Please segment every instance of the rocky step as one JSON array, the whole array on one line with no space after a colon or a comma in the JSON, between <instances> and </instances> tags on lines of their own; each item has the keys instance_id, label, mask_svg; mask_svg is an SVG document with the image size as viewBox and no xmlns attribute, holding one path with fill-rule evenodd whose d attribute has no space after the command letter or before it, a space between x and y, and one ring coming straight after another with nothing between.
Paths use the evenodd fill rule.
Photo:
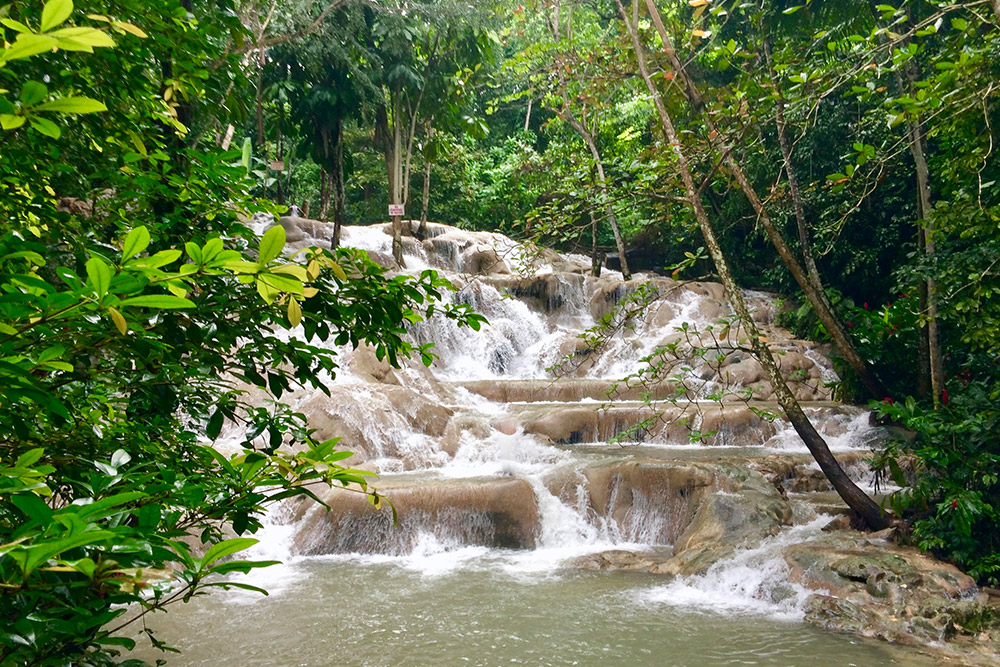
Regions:
<instances>
[{"instance_id":1,"label":"rocky step","mask_svg":"<svg viewBox=\"0 0 1000 667\"><path fill-rule=\"evenodd\" d=\"M542 380L530 379L528 380L478 380L448 383L454 387L460 387L498 403L557 402L578 402L584 400L608 401L613 400L642 400L645 395L652 400L660 400L672 397L675 387L667 382L651 387L640 385L627 385L626 383L603 379L576 379Z\"/></svg>"},{"instance_id":2,"label":"rocky step","mask_svg":"<svg viewBox=\"0 0 1000 667\"><path fill-rule=\"evenodd\" d=\"M540 403L508 404L508 409L527 434L533 434L559 444L618 441L683 444L697 441L708 445L738 447L763 445L788 426L779 418L776 405L762 402L732 404L696 403L679 406L669 403L652 404L616 402L610 405L579 403ZM864 411L852 407L825 403L807 404L819 431L829 438L850 438L852 424L864 418Z\"/></svg>"},{"instance_id":3,"label":"rocky step","mask_svg":"<svg viewBox=\"0 0 1000 667\"><path fill-rule=\"evenodd\" d=\"M378 491L388 500L382 507L374 508L364 494L341 489L331 489L323 499L330 507L307 503L299 508L297 532L293 547L294 554L317 555L336 553L369 553L403 555L411 553L422 535L431 534L439 541L502 548L534 548L539 529L539 514L535 491L529 482L511 477L463 479L424 478L407 475L402 477L385 476L378 479Z\"/></svg>"}]
</instances>

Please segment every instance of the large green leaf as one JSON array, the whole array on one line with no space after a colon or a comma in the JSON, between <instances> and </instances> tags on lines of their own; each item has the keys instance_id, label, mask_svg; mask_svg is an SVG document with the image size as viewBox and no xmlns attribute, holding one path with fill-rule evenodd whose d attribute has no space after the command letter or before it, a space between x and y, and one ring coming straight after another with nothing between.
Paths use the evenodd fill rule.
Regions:
<instances>
[{"instance_id":1,"label":"large green leaf","mask_svg":"<svg viewBox=\"0 0 1000 667\"><path fill-rule=\"evenodd\" d=\"M273 260L279 256L285 245L286 241L286 234L284 228L280 225L275 225L266 232L262 237L259 251L259 260L262 265Z\"/></svg>"},{"instance_id":2,"label":"large green leaf","mask_svg":"<svg viewBox=\"0 0 1000 667\"><path fill-rule=\"evenodd\" d=\"M101 102L85 96L70 96L49 101L39 105L34 109L37 111L52 111L70 114L84 114L107 111L106 105Z\"/></svg>"},{"instance_id":3,"label":"large green leaf","mask_svg":"<svg viewBox=\"0 0 1000 667\"><path fill-rule=\"evenodd\" d=\"M201 560L201 570L208 568L213 563L220 559L246 549L258 543L258 540L253 538L233 538L218 543L212 546Z\"/></svg>"},{"instance_id":4,"label":"large green leaf","mask_svg":"<svg viewBox=\"0 0 1000 667\"><path fill-rule=\"evenodd\" d=\"M19 99L24 107L31 107L42 101L48 95L48 89L44 84L36 81L28 81L22 87Z\"/></svg>"},{"instance_id":5,"label":"large green leaf","mask_svg":"<svg viewBox=\"0 0 1000 667\"><path fill-rule=\"evenodd\" d=\"M87 283L94 289L99 300L107 293L110 284L112 275L110 267L99 257L94 256L89 259L86 264L86 268L88 277Z\"/></svg>"},{"instance_id":6,"label":"large green leaf","mask_svg":"<svg viewBox=\"0 0 1000 667\"><path fill-rule=\"evenodd\" d=\"M46 32L66 21L72 13L74 6L72 0L50 0L43 6L40 28L41 32Z\"/></svg>"},{"instance_id":7,"label":"large green leaf","mask_svg":"<svg viewBox=\"0 0 1000 667\"><path fill-rule=\"evenodd\" d=\"M126 237L123 244L122 259L127 260L143 251L150 244L150 234L145 226L140 226L130 231Z\"/></svg>"},{"instance_id":8,"label":"large green leaf","mask_svg":"<svg viewBox=\"0 0 1000 667\"><path fill-rule=\"evenodd\" d=\"M32 34L20 34L11 47L0 53L0 61L21 59L49 51L57 46L57 40L48 36Z\"/></svg>"},{"instance_id":9,"label":"large green leaf","mask_svg":"<svg viewBox=\"0 0 1000 667\"><path fill-rule=\"evenodd\" d=\"M122 300L120 306L135 306L166 309L193 308L196 304L187 298L172 295L143 295Z\"/></svg>"}]
</instances>

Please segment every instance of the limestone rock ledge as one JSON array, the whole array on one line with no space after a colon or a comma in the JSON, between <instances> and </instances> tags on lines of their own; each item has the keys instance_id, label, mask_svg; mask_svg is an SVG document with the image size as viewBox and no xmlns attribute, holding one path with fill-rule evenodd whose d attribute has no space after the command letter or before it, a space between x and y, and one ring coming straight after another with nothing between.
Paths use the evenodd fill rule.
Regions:
<instances>
[{"instance_id":1,"label":"limestone rock ledge","mask_svg":"<svg viewBox=\"0 0 1000 667\"><path fill-rule=\"evenodd\" d=\"M783 554L791 569L788 579L816 592L808 601L805 617L806 621L824 628L902 644L930 646L933 651L954 664L1000 665L1000 627L996 626L997 611L986 594L979 591L973 580L953 566L934 559L918 550L852 531L842 531L786 548Z\"/></svg>"}]
</instances>

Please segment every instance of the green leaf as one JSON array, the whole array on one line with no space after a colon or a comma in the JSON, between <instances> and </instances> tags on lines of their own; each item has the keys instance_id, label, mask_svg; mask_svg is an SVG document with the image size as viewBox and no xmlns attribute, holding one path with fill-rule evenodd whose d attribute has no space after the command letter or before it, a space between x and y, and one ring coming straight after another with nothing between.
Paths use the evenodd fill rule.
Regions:
<instances>
[{"instance_id":1,"label":"green leaf","mask_svg":"<svg viewBox=\"0 0 1000 667\"><path fill-rule=\"evenodd\" d=\"M286 234L284 228L278 224L266 231L262 238L259 250L259 263L264 264L273 260L279 256L285 245L286 241Z\"/></svg>"},{"instance_id":2,"label":"green leaf","mask_svg":"<svg viewBox=\"0 0 1000 667\"><path fill-rule=\"evenodd\" d=\"M302 312L297 300L293 298L289 298L287 313L289 324L293 327L297 326L301 322Z\"/></svg>"},{"instance_id":3,"label":"green leaf","mask_svg":"<svg viewBox=\"0 0 1000 667\"><path fill-rule=\"evenodd\" d=\"M122 259L127 260L143 251L150 244L150 234L145 226L140 226L130 231L126 237L123 244Z\"/></svg>"},{"instance_id":4,"label":"green leaf","mask_svg":"<svg viewBox=\"0 0 1000 667\"><path fill-rule=\"evenodd\" d=\"M128 332L128 325L123 315L118 310L113 307L108 307L108 311L111 317L113 322L118 330L122 335L126 335Z\"/></svg>"},{"instance_id":5,"label":"green leaf","mask_svg":"<svg viewBox=\"0 0 1000 667\"><path fill-rule=\"evenodd\" d=\"M0 114L0 127L4 130L11 130L19 128L26 122L26 118L23 116L19 116L11 114Z\"/></svg>"},{"instance_id":6,"label":"green leaf","mask_svg":"<svg viewBox=\"0 0 1000 667\"><path fill-rule=\"evenodd\" d=\"M19 33L32 33L31 29L25 25L9 18L2 18L0 21L1 24Z\"/></svg>"},{"instance_id":7,"label":"green leaf","mask_svg":"<svg viewBox=\"0 0 1000 667\"><path fill-rule=\"evenodd\" d=\"M44 453L44 448L34 448L19 456L15 464L15 467L22 468L28 468L40 460Z\"/></svg>"},{"instance_id":8,"label":"green leaf","mask_svg":"<svg viewBox=\"0 0 1000 667\"><path fill-rule=\"evenodd\" d=\"M49 51L57 46L57 40L47 36L32 34L21 34L10 48L0 54L0 61L21 59Z\"/></svg>"},{"instance_id":9,"label":"green leaf","mask_svg":"<svg viewBox=\"0 0 1000 667\"><path fill-rule=\"evenodd\" d=\"M69 17L73 10L73 4L72 0L50 0L44 6L41 19L40 30L45 32L65 22Z\"/></svg>"},{"instance_id":10,"label":"green leaf","mask_svg":"<svg viewBox=\"0 0 1000 667\"><path fill-rule=\"evenodd\" d=\"M91 27L73 27L62 29L49 33L50 36L58 38L60 48L66 48L67 41L72 42L74 46L78 46L87 47L83 50L93 51L91 47L114 47L115 43L112 37L105 32L99 29Z\"/></svg>"},{"instance_id":11,"label":"green leaf","mask_svg":"<svg viewBox=\"0 0 1000 667\"><path fill-rule=\"evenodd\" d=\"M61 136L61 129L53 122L45 118L31 116L28 120L31 126L37 131L44 135L57 139Z\"/></svg>"},{"instance_id":12,"label":"green leaf","mask_svg":"<svg viewBox=\"0 0 1000 667\"><path fill-rule=\"evenodd\" d=\"M28 517L40 525L45 526L50 522L53 515L53 511L42 499L35 495L30 493L19 493L10 496L10 501Z\"/></svg>"},{"instance_id":13,"label":"green leaf","mask_svg":"<svg viewBox=\"0 0 1000 667\"><path fill-rule=\"evenodd\" d=\"M43 542L26 548L24 554L11 553L7 554L14 559L27 577L39 566L55 556L72 549L97 543L115 537L114 533L110 531L99 530L86 532L62 539Z\"/></svg>"},{"instance_id":14,"label":"green leaf","mask_svg":"<svg viewBox=\"0 0 1000 667\"><path fill-rule=\"evenodd\" d=\"M103 103L88 97L82 96L65 97L49 101L39 105L35 110L38 111L52 111L71 114L84 114L107 111L107 107Z\"/></svg>"},{"instance_id":15,"label":"green leaf","mask_svg":"<svg viewBox=\"0 0 1000 667\"><path fill-rule=\"evenodd\" d=\"M42 101L48 94L48 88L43 84L36 81L28 81L22 87L19 99L24 107L30 107L35 105Z\"/></svg>"},{"instance_id":16,"label":"green leaf","mask_svg":"<svg viewBox=\"0 0 1000 667\"><path fill-rule=\"evenodd\" d=\"M206 433L207 437L214 441L217 439L221 431L224 421L224 415L222 409L217 409L212 415L209 420L206 429Z\"/></svg>"},{"instance_id":17,"label":"green leaf","mask_svg":"<svg viewBox=\"0 0 1000 667\"><path fill-rule=\"evenodd\" d=\"M212 546L201 560L201 571L220 559L248 548L258 543L258 540L253 538L233 538L218 543Z\"/></svg>"},{"instance_id":18,"label":"green leaf","mask_svg":"<svg viewBox=\"0 0 1000 667\"><path fill-rule=\"evenodd\" d=\"M195 307L195 303L188 299L182 297L171 295L144 295L122 300L120 306L134 306L164 309L168 309L191 308Z\"/></svg>"},{"instance_id":19,"label":"green leaf","mask_svg":"<svg viewBox=\"0 0 1000 667\"><path fill-rule=\"evenodd\" d=\"M87 283L96 291L98 299L101 299L107 292L110 285L112 273L110 269L106 263L98 257L90 257L86 264L86 268L88 276Z\"/></svg>"},{"instance_id":20,"label":"green leaf","mask_svg":"<svg viewBox=\"0 0 1000 667\"><path fill-rule=\"evenodd\" d=\"M300 281L280 275L265 273L258 276L258 282L262 281L271 287L281 292L286 292L294 294L301 294L303 290L303 286Z\"/></svg>"},{"instance_id":21,"label":"green leaf","mask_svg":"<svg viewBox=\"0 0 1000 667\"><path fill-rule=\"evenodd\" d=\"M242 149L242 154L241 161L248 175L250 174L252 151L252 141L248 136L244 141Z\"/></svg>"}]
</instances>

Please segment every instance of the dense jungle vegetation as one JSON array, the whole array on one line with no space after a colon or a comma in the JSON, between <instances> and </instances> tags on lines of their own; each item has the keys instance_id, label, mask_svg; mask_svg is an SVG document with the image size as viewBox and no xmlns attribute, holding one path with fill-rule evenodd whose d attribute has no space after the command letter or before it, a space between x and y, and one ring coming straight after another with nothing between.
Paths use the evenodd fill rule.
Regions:
<instances>
[{"instance_id":1,"label":"dense jungle vegetation","mask_svg":"<svg viewBox=\"0 0 1000 667\"><path fill-rule=\"evenodd\" d=\"M225 558L248 548L266 506L324 484L346 484L382 503L363 472L344 468L337 441L315 442L304 419L279 403L283 392L300 383L319 387L338 365L321 341L371 345L393 364L412 354L431 364L433 349L406 342L403 326L424 317L449 317L477 329L483 320L466 306L439 303L449 285L434 272L397 276L350 249L317 249L287 259L280 226L259 238L247 225L252 213L282 214L294 203L305 216L344 225L385 222L388 204L405 204L408 219L449 223L588 254L617 268L732 281L782 293L793 332L835 344L845 398L865 403L909 436L877 453L876 462L902 489L891 502L904 537L995 586L1000 576L1000 451L996 405L1000 397L1000 165L996 159L1000 73L1000 1L616 0L485 2L374 0L16 0L0 7L0 535L0 662L5 665L112 664L131 641L116 635L129 602L153 611L216 586L243 586L213 576L268 565ZM236 381L263 388L276 400L268 408L250 407ZM224 454L210 446L227 428L241 443ZM304 341L280 334L302 324Z\"/></svg>"}]
</instances>

